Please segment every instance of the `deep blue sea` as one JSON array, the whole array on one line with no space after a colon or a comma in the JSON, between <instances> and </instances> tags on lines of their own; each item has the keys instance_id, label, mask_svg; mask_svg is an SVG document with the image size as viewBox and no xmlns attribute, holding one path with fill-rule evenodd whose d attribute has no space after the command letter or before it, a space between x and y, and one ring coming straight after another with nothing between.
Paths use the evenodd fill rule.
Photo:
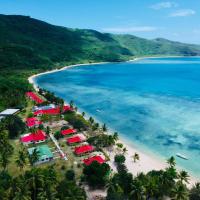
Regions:
<instances>
[{"instance_id":1,"label":"deep blue sea","mask_svg":"<svg viewBox=\"0 0 200 200\"><path fill-rule=\"evenodd\" d=\"M190 160L184 160L180 158L176 157L178 165L197 176L200 177L200 58L185 57L183 58L151 58L130 62L80 66L66 70L40 76L35 79L36 83L41 87L53 91L57 95L67 100L73 100L78 107L102 122L107 124L111 129L119 132L121 136L138 147L147 151L155 154L163 158L167 158L178 153L184 154Z\"/></svg>"}]
</instances>

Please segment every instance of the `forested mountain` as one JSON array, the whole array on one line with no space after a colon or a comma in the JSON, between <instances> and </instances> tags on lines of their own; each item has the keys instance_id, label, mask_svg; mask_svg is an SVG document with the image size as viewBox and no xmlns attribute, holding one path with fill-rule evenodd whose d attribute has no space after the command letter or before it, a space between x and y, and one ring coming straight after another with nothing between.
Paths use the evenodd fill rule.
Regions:
<instances>
[{"instance_id":1,"label":"forested mountain","mask_svg":"<svg viewBox=\"0 0 200 200\"><path fill-rule=\"evenodd\" d=\"M63 66L68 64L105 61L116 62L130 59L136 56L167 55L177 55L192 56L200 55L200 46L196 45L191 45L170 41L163 39L148 40L130 35L117 35L99 32L94 30L78 29L74 29L51 25L47 23L27 16L13 15L0 15L0 90L0 110L9 106L14 107L19 106L23 106L23 92L27 90L30 87L26 80L30 74L40 72L45 70Z\"/></svg>"}]
</instances>

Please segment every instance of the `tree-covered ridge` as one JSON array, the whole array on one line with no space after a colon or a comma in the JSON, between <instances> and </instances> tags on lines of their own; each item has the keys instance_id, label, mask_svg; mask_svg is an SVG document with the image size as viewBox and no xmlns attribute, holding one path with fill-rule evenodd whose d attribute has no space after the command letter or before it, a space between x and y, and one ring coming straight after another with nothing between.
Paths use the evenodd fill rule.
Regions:
<instances>
[{"instance_id":1,"label":"tree-covered ridge","mask_svg":"<svg viewBox=\"0 0 200 200\"><path fill-rule=\"evenodd\" d=\"M105 33L101 33L95 30L77 29L73 29L52 25L47 23L27 16L13 15L0 15L0 110L9 107L21 107L25 106L24 93L32 87L28 84L27 77L33 74L70 64L81 63L99 62L103 61L116 62L131 59L137 56L166 55L200 55L200 46L196 45L191 45L174 42L162 39L150 40L140 38L130 35L116 35Z\"/></svg>"},{"instance_id":2,"label":"tree-covered ridge","mask_svg":"<svg viewBox=\"0 0 200 200\"><path fill-rule=\"evenodd\" d=\"M130 35L116 35L98 32L94 30L78 29L73 29L51 25L45 22L34 19L27 16L11 15L0 15L0 69L5 69L16 68L23 69L48 68L54 64L63 62L104 61L119 61L129 59L133 56L152 55L200 55L200 46L194 45L190 45L161 39L151 40L140 38Z\"/></svg>"}]
</instances>

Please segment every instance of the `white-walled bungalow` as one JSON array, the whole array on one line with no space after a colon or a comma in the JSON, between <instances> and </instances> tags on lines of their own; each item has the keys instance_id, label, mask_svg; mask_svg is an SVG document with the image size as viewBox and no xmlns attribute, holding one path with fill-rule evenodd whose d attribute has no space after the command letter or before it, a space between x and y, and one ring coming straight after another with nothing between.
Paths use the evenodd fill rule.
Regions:
<instances>
[{"instance_id":1,"label":"white-walled bungalow","mask_svg":"<svg viewBox=\"0 0 200 200\"><path fill-rule=\"evenodd\" d=\"M38 130L34 133L29 133L21 136L20 141L25 145L33 144L33 143L35 144L45 142L47 138L47 136L45 132L41 130Z\"/></svg>"}]
</instances>

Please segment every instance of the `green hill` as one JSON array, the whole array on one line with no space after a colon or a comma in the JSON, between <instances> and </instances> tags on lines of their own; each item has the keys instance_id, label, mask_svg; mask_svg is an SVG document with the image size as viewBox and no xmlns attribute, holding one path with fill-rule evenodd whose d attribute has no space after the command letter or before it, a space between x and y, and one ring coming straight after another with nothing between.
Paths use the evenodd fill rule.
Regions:
<instances>
[{"instance_id":1,"label":"green hill","mask_svg":"<svg viewBox=\"0 0 200 200\"><path fill-rule=\"evenodd\" d=\"M29 75L57 67L61 67L67 64L82 63L105 61L115 62L122 61L134 58L135 56L164 55L180 55L189 56L200 55L200 46L196 45L191 45L170 41L163 39L148 40L130 35L118 35L103 33L93 30L77 29L73 29L51 25L45 22L31 18L27 16L13 15L0 15L0 110L6 107L24 106L24 92L31 87L26 80Z\"/></svg>"}]
</instances>

